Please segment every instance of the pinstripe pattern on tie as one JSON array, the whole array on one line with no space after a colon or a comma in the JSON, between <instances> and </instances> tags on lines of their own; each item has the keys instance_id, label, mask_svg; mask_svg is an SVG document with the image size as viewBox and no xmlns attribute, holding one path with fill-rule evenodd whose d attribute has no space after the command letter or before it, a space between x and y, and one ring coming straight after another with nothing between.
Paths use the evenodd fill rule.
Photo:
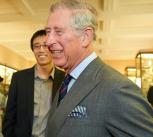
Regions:
<instances>
[{"instance_id":1,"label":"pinstripe pattern on tie","mask_svg":"<svg viewBox=\"0 0 153 137\"><path fill-rule=\"evenodd\" d=\"M59 90L59 98L58 102L60 103L60 102L65 96L67 92L68 85L70 81L72 78L72 76L68 74L65 76L65 77Z\"/></svg>"}]
</instances>

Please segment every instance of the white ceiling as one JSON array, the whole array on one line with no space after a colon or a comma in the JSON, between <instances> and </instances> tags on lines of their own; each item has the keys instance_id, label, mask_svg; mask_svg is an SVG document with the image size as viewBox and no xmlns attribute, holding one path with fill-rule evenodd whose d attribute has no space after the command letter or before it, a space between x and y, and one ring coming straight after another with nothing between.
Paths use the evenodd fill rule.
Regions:
<instances>
[{"instance_id":1,"label":"white ceiling","mask_svg":"<svg viewBox=\"0 0 153 137\"><path fill-rule=\"evenodd\" d=\"M95 41L95 45L97 53L105 60L124 59L134 59L137 53L141 49L153 49L153 0L86 0L92 3L98 10L99 14L99 25L97 35L97 40ZM21 55L29 60L35 60L30 48L30 39L32 35L36 30L44 28L47 18L49 11L50 4L54 0L0 0L0 45L10 49Z\"/></svg>"}]
</instances>

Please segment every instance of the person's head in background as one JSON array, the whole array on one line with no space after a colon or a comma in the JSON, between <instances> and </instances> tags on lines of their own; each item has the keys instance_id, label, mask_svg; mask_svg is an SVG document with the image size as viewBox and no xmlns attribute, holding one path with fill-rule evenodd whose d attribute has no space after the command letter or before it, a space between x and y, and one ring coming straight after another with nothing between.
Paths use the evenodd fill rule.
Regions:
<instances>
[{"instance_id":1,"label":"person's head in background","mask_svg":"<svg viewBox=\"0 0 153 137\"><path fill-rule=\"evenodd\" d=\"M0 75L0 82L4 81L3 80L3 79Z\"/></svg>"},{"instance_id":2,"label":"person's head in background","mask_svg":"<svg viewBox=\"0 0 153 137\"><path fill-rule=\"evenodd\" d=\"M147 98L150 104L153 106L153 86L150 86L150 87L147 94Z\"/></svg>"},{"instance_id":3,"label":"person's head in background","mask_svg":"<svg viewBox=\"0 0 153 137\"><path fill-rule=\"evenodd\" d=\"M92 42L95 37L95 33L97 28L97 13L95 9L86 3L80 4L82 1L80 2L76 0L66 1L63 0L56 4L51 5L50 12L50 14L48 18L48 22L46 27L47 39L47 45L48 45L52 55L54 64L59 67L63 68L64 69L68 72L70 72L84 59L88 56L94 51L93 48Z\"/></svg>"},{"instance_id":4,"label":"person's head in background","mask_svg":"<svg viewBox=\"0 0 153 137\"><path fill-rule=\"evenodd\" d=\"M39 30L34 33L31 38L30 42L31 48L35 56L37 62L37 66L45 67L49 65L49 66L52 65L52 59L49 49L48 51L48 46L46 44L46 31L42 29L43 30Z\"/></svg>"}]
</instances>

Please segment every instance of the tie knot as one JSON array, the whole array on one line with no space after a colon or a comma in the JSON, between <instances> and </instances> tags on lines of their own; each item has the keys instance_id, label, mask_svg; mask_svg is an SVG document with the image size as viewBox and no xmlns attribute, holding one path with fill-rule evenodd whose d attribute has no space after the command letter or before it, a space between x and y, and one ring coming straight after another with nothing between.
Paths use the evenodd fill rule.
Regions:
<instances>
[{"instance_id":1,"label":"tie knot","mask_svg":"<svg viewBox=\"0 0 153 137\"><path fill-rule=\"evenodd\" d=\"M67 86L72 78L72 76L68 74L67 74L64 79L64 82Z\"/></svg>"}]
</instances>

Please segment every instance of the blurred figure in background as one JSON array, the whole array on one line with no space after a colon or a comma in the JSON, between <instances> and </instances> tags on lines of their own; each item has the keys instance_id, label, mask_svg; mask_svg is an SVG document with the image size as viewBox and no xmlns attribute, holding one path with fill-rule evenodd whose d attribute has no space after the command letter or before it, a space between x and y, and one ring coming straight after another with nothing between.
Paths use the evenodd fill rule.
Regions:
<instances>
[{"instance_id":1,"label":"blurred figure in background","mask_svg":"<svg viewBox=\"0 0 153 137\"><path fill-rule=\"evenodd\" d=\"M4 108L5 107L5 96L2 91L0 91L0 131L1 131L1 128L2 128L2 118L3 118ZM3 80L3 78L0 76L0 85ZM0 137L1 137L1 132L0 132ZM1 90L1 89L0 90Z\"/></svg>"},{"instance_id":2,"label":"blurred figure in background","mask_svg":"<svg viewBox=\"0 0 153 137\"><path fill-rule=\"evenodd\" d=\"M0 75L0 82L4 81L3 80L3 79Z\"/></svg>"},{"instance_id":3,"label":"blurred figure in background","mask_svg":"<svg viewBox=\"0 0 153 137\"><path fill-rule=\"evenodd\" d=\"M54 67L51 55L46 44L46 34L45 30L40 30L36 32L32 35L31 42L31 48L35 56L37 62L38 63L31 68L30 68L23 70L17 72L13 74L9 90L7 105L3 123L2 132L4 136L5 137L44 137L48 116L55 93L59 87L64 76L64 72Z\"/></svg>"},{"instance_id":4,"label":"blurred figure in background","mask_svg":"<svg viewBox=\"0 0 153 137\"><path fill-rule=\"evenodd\" d=\"M5 94L4 96L3 91L0 91L0 109L2 110L4 108L5 104ZM0 84L3 80L3 79L0 75ZM1 89L0 88L0 90L1 90Z\"/></svg>"},{"instance_id":5,"label":"blurred figure in background","mask_svg":"<svg viewBox=\"0 0 153 137\"><path fill-rule=\"evenodd\" d=\"M148 91L147 96L147 100L148 98L149 104L150 102L153 107L153 86L151 86Z\"/></svg>"}]
</instances>

